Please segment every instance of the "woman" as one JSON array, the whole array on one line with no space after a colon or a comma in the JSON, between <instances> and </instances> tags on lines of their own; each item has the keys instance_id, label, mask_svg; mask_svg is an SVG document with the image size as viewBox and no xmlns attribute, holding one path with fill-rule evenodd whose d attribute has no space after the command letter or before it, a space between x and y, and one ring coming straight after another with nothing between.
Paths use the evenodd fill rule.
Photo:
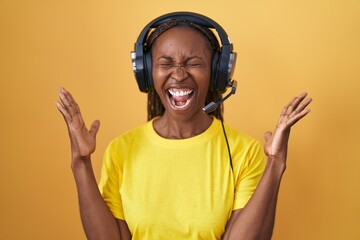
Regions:
<instances>
[{"instance_id":1,"label":"woman","mask_svg":"<svg viewBox=\"0 0 360 240\"><path fill-rule=\"evenodd\" d=\"M214 91L211 85L213 56L220 46L207 28L191 21L178 18L160 25L147 39L147 50L151 52L153 89L149 91L149 121L143 125L124 134L110 143L105 155L101 179L98 188L91 165L90 155L95 151L95 138L100 125L99 121L94 121L89 131L85 126L78 106L69 92L62 88L59 92L60 102L56 103L66 122L71 142L72 158L72 168L78 190L81 218L86 235L90 239L261 239L270 239L272 234L278 190L286 165L287 145L291 127L311 110L305 109L312 100L306 98L306 93L301 94L290 101L283 110L273 134L269 131L265 135L266 143L263 150L257 141L228 126L221 128L221 107L212 116L203 112L204 104L217 99L222 93Z\"/></svg>"}]
</instances>

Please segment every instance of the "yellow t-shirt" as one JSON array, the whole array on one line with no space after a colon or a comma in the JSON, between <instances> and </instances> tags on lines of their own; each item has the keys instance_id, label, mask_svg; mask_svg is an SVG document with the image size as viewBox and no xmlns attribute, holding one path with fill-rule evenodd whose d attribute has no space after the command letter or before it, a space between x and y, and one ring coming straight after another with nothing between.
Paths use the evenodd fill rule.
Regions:
<instances>
[{"instance_id":1,"label":"yellow t-shirt","mask_svg":"<svg viewBox=\"0 0 360 240\"><path fill-rule=\"evenodd\" d=\"M104 199L115 217L126 221L133 238L142 240L151 239L159 240L164 239L207 239L220 239L232 211L244 207L252 195L262 175L265 165L265 156L259 142L236 130L226 125L226 131L230 146L233 165L231 170L227 147L220 121L215 118L211 125L205 132L192 138L177 140L163 138L156 133L151 121L117 138L110 143L105 153L99 188Z\"/></svg>"}]
</instances>

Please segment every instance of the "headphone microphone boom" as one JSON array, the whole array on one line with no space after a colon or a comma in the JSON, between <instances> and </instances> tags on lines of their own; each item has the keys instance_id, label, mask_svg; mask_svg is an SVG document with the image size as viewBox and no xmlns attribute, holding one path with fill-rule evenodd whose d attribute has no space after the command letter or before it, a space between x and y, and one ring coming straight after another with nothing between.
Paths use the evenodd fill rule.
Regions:
<instances>
[{"instance_id":1,"label":"headphone microphone boom","mask_svg":"<svg viewBox=\"0 0 360 240\"><path fill-rule=\"evenodd\" d=\"M219 105L232 95L236 93L237 83L237 81L236 80L232 80L230 84L231 87L231 91L223 98L222 98L216 102L213 101L208 104L202 109L205 113L209 113L215 111L218 106Z\"/></svg>"}]
</instances>

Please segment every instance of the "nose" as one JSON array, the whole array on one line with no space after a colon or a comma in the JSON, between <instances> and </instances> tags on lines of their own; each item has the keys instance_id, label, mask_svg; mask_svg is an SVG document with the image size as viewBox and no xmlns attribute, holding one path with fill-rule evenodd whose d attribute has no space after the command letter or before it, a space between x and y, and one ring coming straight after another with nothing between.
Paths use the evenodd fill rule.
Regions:
<instances>
[{"instance_id":1,"label":"nose","mask_svg":"<svg viewBox=\"0 0 360 240\"><path fill-rule=\"evenodd\" d=\"M172 78L177 81L181 81L185 80L188 76L188 74L185 68L186 67L181 65L178 65L174 66L174 68L172 72L171 77Z\"/></svg>"}]
</instances>

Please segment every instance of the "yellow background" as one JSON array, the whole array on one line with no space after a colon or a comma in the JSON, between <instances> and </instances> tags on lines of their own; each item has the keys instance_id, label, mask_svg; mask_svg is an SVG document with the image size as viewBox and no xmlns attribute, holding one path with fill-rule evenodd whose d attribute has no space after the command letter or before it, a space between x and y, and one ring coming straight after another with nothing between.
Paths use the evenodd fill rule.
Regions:
<instances>
[{"instance_id":1,"label":"yellow background","mask_svg":"<svg viewBox=\"0 0 360 240\"><path fill-rule=\"evenodd\" d=\"M110 140L126 130L144 122L146 118L146 96L139 92L132 73L129 54L140 31L150 20L166 12L183 10L199 12L212 18L223 26L233 41L238 55L235 77L239 82L237 94L225 103L225 120L230 124L263 141L263 132L273 128L282 107L292 96L306 90L315 99L311 106L312 112L292 130L288 166L280 190L274 234L274 239L360 239L360 161L359 157L360 77L360 0L309 0L297 1L275 0L231 1L189 0L117 1L98 1L0 0L0 119L1 123L0 168L0 239L85 239L79 217L76 190L70 167L70 149L65 125L55 106L58 88L62 85L72 92L78 101L88 125L95 119L100 119L102 124L98 136L97 150L93 157L94 168L98 179L104 149Z\"/></svg>"}]
</instances>

